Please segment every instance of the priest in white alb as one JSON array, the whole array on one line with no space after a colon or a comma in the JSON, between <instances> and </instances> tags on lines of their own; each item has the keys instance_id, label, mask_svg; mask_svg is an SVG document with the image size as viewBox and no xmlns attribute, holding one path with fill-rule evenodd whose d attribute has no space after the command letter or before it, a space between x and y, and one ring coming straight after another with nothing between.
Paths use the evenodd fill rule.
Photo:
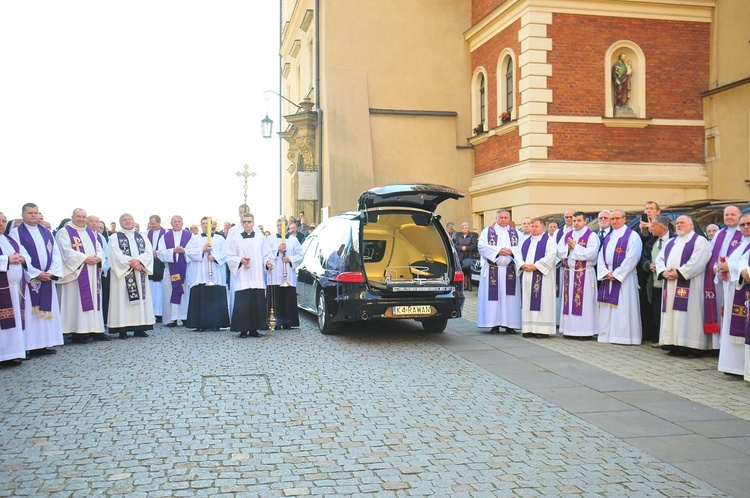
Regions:
<instances>
[{"instance_id":1,"label":"priest in white alb","mask_svg":"<svg viewBox=\"0 0 750 498\"><path fill-rule=\"evenodd\" d=\"M273 257L270 244L266 237L254 230L254 216L248 213L242 216L241 224L244 228L243 232L233 237L229 242L226 254L226 260L229 270L234 276L234 282L235 304L232 311L230 330L240 332L239 337L261 337L257 330L268 330L265 291L266 287L265 278L265 272L273 267Z\"/></svg>"},{"instance_id":2,"label":"priest in white alb","mask_svg":"<svg viewBox=\"0 0 750 498\"><path fill-rule=\"evenodd\" d=\"M516 329L521 328L521 290L518 282L512 249L518 247L519 235L515 228L510 225L510 213L506 210L497 210L495 219L495 223L481 231L478 242L478 250L481 255L481 268L477 302L477 326L480 328L491 327L490 333L500 333L500 327L504 328L506 333L516 333Z\"/></svg>"},{"instance_id":3,"label":"priest in white alb","mask_svg":"<svg viewBox=\"0 0 750 498\"><path fill-rule=\"evenodd\" d=\"M744 352L745 356L744 367L744 381L750 381L750 266L749 262L750 250L750 215L746 214L741 219L740 225L744 233L748 234L746 245L742 249L742 253L735 268L736 279L736 290L742 292L746 292L746 299L744 304L745 318L745 332Z\"/></svg>"},{"instance_id":4,"label":"priest in white alb","mask_svg":"<svg viewBox=\"0 0 750 498\"><path fill-rule=\"evenodd\" d=\"M632 345L641 345L642 333L636 268L642 254L642 242L640 236L625 225L626 219L625 212L621 210L613 210L611 218L611 231L604 239L597 263L597 277L600 282L598 297L599 308L598 321L599 335L598 342Z\"/></svg>"},{"instance_id":5,"label":"priest in white alb","mask_svg":"<svg viewBox=\"0 0 750 498\"><path fill-rule=\"evenodd\" d=\"M544 222L538 218L534 218L531 224L531 235L520 246L513 249L514 260L519 272L522 288L522 332L525 337L549 336L556 334L556 299L555 284L557 251L555 240L546 233Z\"/></svg>"},{"instance_id":6,"label":"priest in white alb","mask_svg":"<svg viewBox=\"0 0 750 498\"><path fill-rule=\"evenodd\" d=\"M186 248L186 254L189 261L188 272L191 285L187 320L185 326L200 331L221 329L230 325L227 296L225 261L226 242L221 232L214 231L215 223L211 217L202 217L201 222L201 233L191 239Z\"/></svg>"},{"instance_id":7,"label":"priest in white alb","mask_svg":"<svg viewBox=\"0 0 750 498\"><path fill-rule=\"evenodd\" d=\"M187 259L185 253L185 247L194 235L188 230L183 229L183 219L181 215L176 215L171 218L171 225L172 229L167 231L160 239L157 248L157 256L165 265L163 282L164 294L162 322L169 327L182 326L182 321L187 318L189 290L186 284L187 274Z\"/></svg>"},{"instance_id":8,"label":"priest in white alb","mask_svg":"<svg viewBox=\"0 0 750 498\"><path fill-rule=\"evenodd\" d=\"M24 311L26 348L30 355L57 353L53 346L64 344L58 297L55 281L63 275L62 262L52 232L39 222L39 214L37 205L33 203L25 203L22 208L23 223L12 229L11 236L30 255L25 261L24 278L27 284L27 298L23 304Z\"/></svg>"},{"instance_id":9,"label":"priest in white alb","mask_svg":"<svg viewBox=\"0 0 750 498\"><path fill-rule=\"evenodd\" d=\"M24 248L17 242L5 234L7 223L7 217L0 212L0 366L16 366L21 364L21 360L25 358L26 353L22 320L22 307L21 302L25 298L26 292L23 274L23 266L29 257Z\"/></svg>"},{"instance_id":10,"label":"priest in white alb","mask_svg":"<svg viewBox=\"0 0 750 498\"><path fill-rule=\"evenodd\" d=\"M563 277L560 283L562 298L562 309L559 330L566 337L574 337L580 340L590 339L598 333L597 322L598 317L596 264L600 246L598 236L587 227L587 221L583 212L578 211L573 214L573 230L566 233L557 245L557 255L564 269Z\"/></svg>"},{"instance_id":11,"label":"priest in white alb","mask_svg":"<svg viewBox=\"0 0 750 498\"><path fill-rule=\"evenodd\" d=\"M106 341L111 339L105 335L100 287L101 269L100 265L104 257L103 249L93 231L88 228L86 221L87 215L85 210L79 208L74 210L71 221L58 231L55 236L63 264L63 277L57 281L60 295L61 320L63 334L71 334L75 342L83 342L90 337L95 340Z\"/></svg>"},{"instance_id":12,"label":"priest in white alb","mask_svg":"<svg viewBox=\"0 0 750 498\"><path fill-rule=\"evenodd\" d=\"M677 236L669 240L659 254L655 263L655 273L659 279L664 281L660 300L662 308L659 343L667 349L672 349L678 352L684 349L702 351L712 349L711 335L703 332L703 283L706 266L711 256L710 242L695 232L692 220L688 216L682 215L675 221ZM652 299L660 299L655 294Z\"/></svg>"},{"instance_id":13,"label":"priest in white alb","mask_svg":"<svg viewBox=\"0 0 750 498\"><path fill-rule=\"evenodd\" d=\"M153 330L155 319L148 278L153 270L153 249L148 238L137 232L132 215L124 212L119 219L121 230L111 236L108 247L111 268L110 287L110 302L108 320L110 333L118 333L120 339L127 339L129 330L136 337L148 337L147 331Z\"/></svg>"}]
</instances>

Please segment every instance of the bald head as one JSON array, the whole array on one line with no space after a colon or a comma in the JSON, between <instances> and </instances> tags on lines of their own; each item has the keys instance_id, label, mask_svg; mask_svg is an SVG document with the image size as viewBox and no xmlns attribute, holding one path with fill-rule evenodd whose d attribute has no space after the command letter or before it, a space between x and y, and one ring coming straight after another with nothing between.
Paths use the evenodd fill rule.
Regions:
<instances>
[{"instance_id":1,"label":"bald head","mask_svg":"<svg viewBox=\"0 0 750 498\"><path fill-rule=\"evenodd\" d=\"M733 228L738 226L741 214L740 209L736 206L730 205L732 206L727 206L724 210L724 222L727 227L731 227Z\"/></svg>"}]
</instances>

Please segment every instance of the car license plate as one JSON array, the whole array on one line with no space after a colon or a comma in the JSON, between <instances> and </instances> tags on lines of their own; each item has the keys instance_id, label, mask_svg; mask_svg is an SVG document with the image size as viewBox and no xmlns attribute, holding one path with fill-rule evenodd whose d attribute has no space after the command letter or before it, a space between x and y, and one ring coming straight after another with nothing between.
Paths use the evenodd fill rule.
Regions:
<instances>
[{"instance_id":1,"label":"car license plate","mask_svg":"<svg viewBox=\"0 0 750 498\"><path fill-rule=\"evenodd\" d=\"M472 282L474 282L478 283L480 279L478 274L472 274L470 277Z\"/></svg>"},{"instance_id":2,"label":"car license plate","mask_svg":"<svg viewBox=\"0 0 750 498\"><path fill-rule=\"evenodd\" d=\"M394 316L402 316L425 315L429 315L432 313L431 306L427 305L414 305L410 306L393 306L392 312Z\"/></svg>"}]
</instances>

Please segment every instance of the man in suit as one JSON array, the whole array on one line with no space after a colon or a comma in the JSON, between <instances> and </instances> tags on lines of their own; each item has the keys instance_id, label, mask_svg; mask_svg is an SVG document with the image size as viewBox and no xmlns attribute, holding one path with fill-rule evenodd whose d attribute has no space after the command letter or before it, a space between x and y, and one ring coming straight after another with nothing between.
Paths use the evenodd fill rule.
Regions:
<instances>
[{"instance_id":1,"label":"man in suit","mask_svg":"<svg viewBox=\"0 0 750 498\"><path fill-rule=\"evenodd\" d=\"M643 334L642 342L650 341L658 345L659 341L661 312L661 295L664 282L656 277L656 261L659 254L667 243L674 235L669 218L664 215L658 215L650 221L650 230L652 237L648 238L644 243L640 264L641 270L648 275L644 287L648 305L645 311L651 315L653 322L642 320Z\"/></svg>"},{"instance_id":2,"label":"man in suit","mask_svg":"<svg viewBox=\"0 0 750 498\"><path fill-rule=\"evenodd\" d=\"M468 222L463 222L461 227L462 233L456 237L455 246L458 253L464 275L464 290L472 291L471 272L471 264L476 256L478 245L477 234L470 232L470 227Z\"/></svg>"}]
</instances>

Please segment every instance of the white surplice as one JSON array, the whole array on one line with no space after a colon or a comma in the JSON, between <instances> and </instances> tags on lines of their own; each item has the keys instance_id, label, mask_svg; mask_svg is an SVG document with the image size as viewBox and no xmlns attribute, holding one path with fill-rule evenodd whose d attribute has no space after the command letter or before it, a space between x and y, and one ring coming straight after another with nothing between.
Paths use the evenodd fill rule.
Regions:
<instances>
[{"instance_id":1,"label":"white surplice","mask_svg":"<svg viewBox=\"0 0 750 498\"><path fill-rule=\"evenodd\" d=\"M563 278L565 269L562 265L561 260L558 256L556 263L556 322L559 327L562 314ZM565 238L568 233L573 231L573 226L564 225L552 234L556 245L565 240Z\"/></svg>"},{"instance_id":2,"label":"white surplice","mask_svg":"<svg viewBox=\"0 0 750 498\"><path fill-rule=\"evenodd\" d=\"M739 280L739 266L744 250L750 241L750 237L743 237L726 260L729 268L729 273L725 281L719 272L716 276L716 288L722 287L723 299L724 304L721 325L718 370L722 372L738 375L744 375L745 363L744 338L731 336L730 331L735 291ZM725 240L725 246L730 238L729 232ZM727 251L723 247L720 255L724 255Z\"/></svg>"},{"instance_id":3,"label":"white surplice","mask_svg":"<svg viewBox=\"0 0 750 498\"><path fill-rule=\"evenodd\" d=\"M22 321L22 310L21 305L22 297L25 297L26 286L24 280L23 264L10 264L9 257L17 252L10 242L5 234L0 234L0 247L2 251L0 258L0 272L7 276L12 310L15 325L5 329L0 329L0 361L4 361L25 358L26 349ZM30 257L19 243L19 252L24 258L29 263ZM10 312L4 308L3 313Z\"/></svg>"},{"instance_id":4,"label":"white surplice","mask_svg":"<svg viewBox=\"0 0 750 498\"><path fill-rule=\"evenodd\" d=\"M283 255L278 249L283 240L277 235L272 235L267 238L274 258L273 260L274 268L267 273L267 285L280 285L285 281L290 285L296 287L297 283L297 275L295 271L301 262L304 256L301 245L296 237L290 237L285 239L286 247L286 251ZM284 255L291 260L285 264L281 259ZM286 279L284 276L284 268L286 265Z\"/></svg>"},{"instance_id":5,"label":"white surplice","mask_svg":"<svg viewBox=\"0 0 750 498\"><path fill-rule=\"evenodd\" d=\"M666 302L662 301L662 296L654 295L652 299L659 299L662 304L662 308L659 344L670 346L670 345L703 350L712 349L711 335L703 333L704 299L704 286L705 268L711 256L710 242L703 237L697 236L692 254L685 263L681 264L684 248L696 232L692 231L685 235L674 237L674 244L670 250L669 257L665 259L665 249L669 243L663 247L655 261L656 267L656 275L660 275L668 269L676 269L685 280L689 280L688 302L686 311L673 310L678 280L663 280Z\"/></svg>"},{"instance_id":6,"label":"white surplice","mask_svg":"<svg viewBox=\"0 0 750 498\"><path fill-rule=\"evenodd\" d=\"M133 229L127 230L122 228L121 233L125 234L129 245L130 256L125 254L120 244L117 232L111 236L108 245L109 259L111 267L109 312L108 317L108 327L113 328L123 328L155 324L155 318L148 279L153 270L153 249L147 236L143 237L145 249L143 253L139 252ZM127 285L127 276L132 272L138 293L139 299L130 302ZM131 259L137 259L145 269L141 272L134 270L129 263ZM142 281L141 274L146 274Z\"/></svg>"},{"instance_id":7,"label":"white surplice","mask_svg":"<svg viewBox=\"0 0 750 498\"><path fill-rule=\"evenodd\" d=\"M636 267L640 259L642 250L642 242L639 234L630 230L626 225L616 230L612 230L608 236L609 240L606 244L606 254L604 248L599 253L597 263L597 280L604 280L607 274L612 272L615 279L621 282L621 286L618 303L616 307L606 303L599 303L598 324L599 332L598 341L602 342L622 344L642 344L642 333ZM625 258L616 270L612 270L614 255L618 240L629 230L632 232L627 242Z\"/></svg>"},{"instance_id":8,"label":"white surplice","mask_svg":"<svg viewBox=\"0 0 750 498\"><path fill-rule=\"evenodd\" d=\"M52 308L50 312L38 315L34 312L30 294L36 286L36 280L50 262L49 273L59 278L63 276L62 260L53 239L53 246L51 252L51 263L48 258L48 253L45 242L40 230L50 231L47 228L39 225L33 226L25 225L34 242L34 246L39 258L39 268L32 265L31 257L26 258L26 267L24 273L27 289L27 298L24 303L25 329L25 340L27 351L60 345L64 343L57 290L57 285L51 284L52 298ZM11 233L11 237L22 246L19 233L16 226Z\"/></svg>"},{"instance_id":9,"label":"white surplice","mask_svg":"<svg viewBox=\"0 0 750 498\"><path fill-rule=\"evenodd\" d=\"M523 255L522 246L513 248L514 259L522 287L522 333L528 333L554 335L556 331L556 315L555 274L557 253L555 239L544 234L537 236L531 236L525 259ZM530 309L532 296L539 295L540 299L540 311L534 311ZM541 275L534 272L520 270L522 264L534 264ZM539 259L535 259L538 244L545 244L544 255Z\"/></svg>"},{"instance_id":10,"label":"white surplice","mask_svg":"<svg viewBox=\"0 0 750 498\"><path fill-rule=\"evenodd\" d=\"M597 283L596 266L599 249L599 239L596 233L592 232L585 243L579 239L590 231L586 226L580 230L573 230L573 238L577 243L571 251L563 238L557 245L557 254L563 265L563 273L560 278L559 284L564 310L565 280L565 274L568 274L568 314L560 313L560 332L565 335L582 337L596 335L598 331L598 311L597 296L598 288ZM582 296L576 295L575 288L575 278L577 274L583 272ZM573 301L580 301L582 315L573 315ZM575 269L577 260L586 265L581 271Z\"/></svg>"},{"instance_id":11,"label":"white surplice","mask_svg":"<svg viewBox=\"0 0 750 498\"><path fill-rule=\"evenodd\" d=\"M97 256L103 260L104 256L103 250L96 237L93 244L89 233L93 233L86 227L80 227L70 222L66 224L77 232L75 236L82 243L83 252L74 248L68 230L64 227L59 230L56 235L56 240L63 264L63 278L57 281L59 289L62 329L63 333L75 333L79 334L98 333L104 333L103 311L101 307L101 296L99 290L99 277L102 269L96 264L85 264L85 259L90 256ZM83 312L82 306L81 293L78 279L81 273L86 273L94 309Z\"/></svg>"},{"instance_id":12,"label":"white surplice","mask_svg":"<svg viewBox=\"0 0 750 498\"><path fill-rule=\"evenodd\" d=\"M274 259L268 239L259 232L254 232L252 237L243 238L244 231L229 241L226 252L226 262L231 274L235 275L234 282L235 286L233 292L249 289L266 289L265 279L266 263ZM247 268L239 262L243 258L250 258L250 263Z\"/></svg>"},{"instance_id":13,"label":"white surplice","mask_svg":"<svg viewBox=\"0 0 750 498\"><path fill-rule=\"evenodd\" d=\"M218 285L226 286L225 256L226 242L223 236L217 232L212 234L211 247L210 254L214 256L214 261L209 263L208 257L209 253L203 251L208 239L206 234L201 234L192 238L186 248L186 255L190 262L188 267L190 287L199 284L205 284L209 282Z\"/></svg>"}]
</instances>

